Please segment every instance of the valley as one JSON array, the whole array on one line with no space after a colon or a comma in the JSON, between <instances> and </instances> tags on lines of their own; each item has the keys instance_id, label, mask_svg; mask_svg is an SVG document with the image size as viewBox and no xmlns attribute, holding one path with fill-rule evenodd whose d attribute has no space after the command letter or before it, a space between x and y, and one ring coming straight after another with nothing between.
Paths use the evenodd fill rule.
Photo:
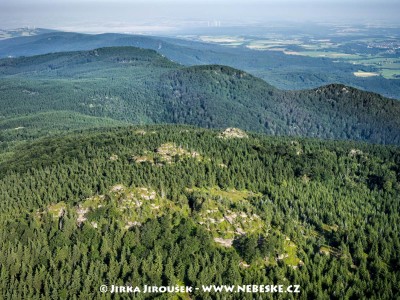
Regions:
<instances>
[{"instance_id":1,"label":"valley","mask_svg":"<svg viewBox=\"0 0 400 300\"><path fill-rule=\"evenodd\" d=\"M386 144L398 144L400 140L400 102L375 94L336 84L309 90L293 91L280 90L246 72L222 65L206 65L186 67L170 60L154 51L132 47L110 47L87 51L66 52L0 60L0 117L2 148L6 149L21 141L60 132L64 129L70 130L97 127L119 126L125 124L153 124L166 123L189 124L209 128L237 127L246 130L274 135L283 135L317 137L327 139L351 139Z\"/></svg>"},{"instance_id":2,"label":"valley","mask_svg":"<svg viewBox=\"0 0 400 300\"><path fill-rule=\"evenodd\" d=\"M209 43L235 48L242 47L254 50L263 51L277 51L289 55L303 56L317 58L329 58L336 63L343 62L359 66L363 72L371 71L375 71L376 76L381 76L387 79L398 79L400 75L400 62L398 56L400 49L400 44L398 32L396 28L387 28L378 26L372 27L358 25L338 26L328 27L320 24L319 32L315 29L311 32L297 30L288 25L272 28L266 27L262 33L259 28L256 35L245 35L241 36L229 35L186 35L179 36L184 39Z\"/></svg>"},{"instance_id":3,"label":"valley","mask_svg":"<svg viewBox=\"0 0 400 300\"><path fill-rule=\"evenodd\" d=\"M37 35L0 40L0 57L10 57L29 56L49 53L82 50L90 50L101 47L120 46L132 46L155 50L173 61L186 66L215 64L226 65L243 70L270 83L278 88L286 90L297 90L314 88L324 85L338 83L381 94L389 98L399 99L400 91L398 52L399 35L395 26L367 26L363 25L341 26L325 24L303 25L284 24L276 26L235 27L219 28L205 28L197 33L181 33L171 36L151 36L109 33L101 34L85 34L69 32L54 32L39 31ZM376 73L378 75L367 77L357 76L358 72Z\"/></svg>"}]
</instances>

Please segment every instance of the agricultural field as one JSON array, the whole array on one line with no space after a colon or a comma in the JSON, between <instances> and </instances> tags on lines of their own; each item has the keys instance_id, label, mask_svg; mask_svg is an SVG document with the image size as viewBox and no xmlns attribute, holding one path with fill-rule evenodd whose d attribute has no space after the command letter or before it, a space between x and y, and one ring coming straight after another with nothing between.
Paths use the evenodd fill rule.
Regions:
<instances>
[{"instance_id":1,"label":"agricultural field","mask_svg":"<svg viewBox=\"0 0 400 300\"><path fill-rule=\"evenodd\" d=\"M352 76L364 78L379 76L388 79L400 79L400 38L398 34L389 30L388 32L383 29L362 27L341 27L332 28L330 32L319 34L304 34L274 31L268 28L264 34L252 35L214 35L186 36L183 38L209 43L236 48L241 47L247 49L258 51L277 51L288 55L292 55L314 58L324 58L331 59L335 62L346 63L359 66L359 72L352 72Z\"/></svg>"},{"instance_id":2,"label":"agricultural field","mask_svg":"<svg viewBox=\"0 0 400 300\"><path fill-rule=\"evenodd\" d=\"M25 37L37 35L43 33L50 32L53 30L48 30L39 28L31 27L23 27L25 28L21 28L10 30L0 29L0 40L13 38L18 37Z\"/></svg>"}]
</instances>

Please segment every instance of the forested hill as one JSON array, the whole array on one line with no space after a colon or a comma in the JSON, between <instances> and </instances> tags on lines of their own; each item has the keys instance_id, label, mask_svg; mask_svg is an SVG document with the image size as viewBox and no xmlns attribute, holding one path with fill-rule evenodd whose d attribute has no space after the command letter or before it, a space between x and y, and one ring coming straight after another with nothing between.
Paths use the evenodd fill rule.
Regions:
<instances>
[{"instance_id":1,"label":"forested hill","mask_svg":"<svg viewBox=\"0 0 400 300\"><path fill-rule=\"evenodd\" d=\"M58 53L0 60L0 106L1 124L13 124L12 127L3 126L4 130L12 131L19 127L18 133L29 135L28 131L37 124L18 125L8 120L23 120L24 116L49 112L71 112L83 115L138 124L167 123L182 123L211 128L222 128L232 126L273 135L290 135L307 136L332 139L353 139L385 144L400 144L400 102L382 97L373 93L365 92L341 85L331 85L312 90L294 91L282 91L245 72L225 66L214 65L185 67L171 61L154 51L130 47L113 47L86 51Z\"/></svg>"},{"instance_id":2,"label":"forested hill","mask_svg":"<svg viewBox=\"0 0 400 300\"><path fill-rule=\"evenodd\" d=\"M271 83L276 86L286 90L296 90L316 87L333 83L340 83L360 88L364 90L376 92L389 97L399 99L400 95L400 85L398 80L385 78L381 76L370 78L359 78L352 74L365 66L342 62L324 57L311 57L292 55L287 55L278 51L261 51L249 49L245 46L229 47L208 43L183 39L162 37L111 33L93 35L70 32L49 32L32 36L12 38L0 40L0 58L37 55L55 52L90 50L103 47L132 46L155 50L174 61L187 66L210 64L226 65L246 71Z\"/></svg>"},{"instance_id":3,"label":"forested hill","mask_svg":"<svg viewBox=\"0 0 400 300\"><path fill-rule=\"evenodd\" d=\"M399 297L400 244L399 235L400 153L397 147L347 142L322 141L311 139L272 137L250 134L232 128L222 132L184 126L144 126L84 131L59 137L45 138L19 147L12 156L8 156L0 165L0 299L110 299L116 295L99 293L99 285L186 285L200 288L204 285L259 285L272 284L300 286L300 294L290 295L297 299L395 299ZM175 295L183 299L253 299L261 294L239 293L204 293L199 289L189 294ZM141 294L136 294L136 299L164 299L162 294Z\"/></svg>"}]
</instances>

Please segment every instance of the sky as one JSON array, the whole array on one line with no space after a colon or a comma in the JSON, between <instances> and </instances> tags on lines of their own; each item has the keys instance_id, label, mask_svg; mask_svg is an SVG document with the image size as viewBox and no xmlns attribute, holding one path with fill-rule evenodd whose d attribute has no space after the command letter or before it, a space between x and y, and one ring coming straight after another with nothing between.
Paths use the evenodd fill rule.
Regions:
<instances>
[{"instance_id":1,"label":"sky","mask_svg":"<svg viewBox=\"0 0 400 300\"><path fill-rule=\"evenodd\" d=\"M111 1L97 0L0 0L0 29L9 29L29 26L83 32L169 32L197 27L241 25L281 22L286 21L302 22L306 21L356 23L399 23L400 1L396 0L266 0L149 0L117 0Z\"/></svg>"}]
</instances>

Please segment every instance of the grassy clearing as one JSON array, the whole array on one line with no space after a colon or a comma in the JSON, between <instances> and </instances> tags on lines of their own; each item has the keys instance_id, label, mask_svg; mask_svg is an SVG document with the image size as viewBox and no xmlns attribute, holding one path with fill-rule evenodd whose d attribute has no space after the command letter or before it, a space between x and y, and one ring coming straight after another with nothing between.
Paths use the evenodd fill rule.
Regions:
<instances>
[{"instance_id":1,"label":"grassy clearing","mask_svg":"<svg viewBox=\"0 0 400 300\"><path fill-rule=\"evenodd\" d=\"M62 211L66 209L66 205L65 202L61 201L61 202L48 206L47 210L49 214L50 214L54 217L52 218L59 218L61 216L62 212Z\"/></svg>"},{"instance_id":2,"label":"grassy clearing","mask_svg":"<svg viewBox=\"0 0 400 300\"><path fill-rule=\"evenodd\" d=\"M109 195L111 203L115 208L117 212L121 215L121 225L127 229L133 226L139 226L144 223L149 219L153 219L161 216L165 214L171 214L178 211L183 215L188 215L189 211L189 207L187 206L179 207L173 202L163 197L153 190L146 187L136 187L128 188L121 185L116 185L111 190Z\"/></svg>"},{"instance_id":3,"label":"grassy clearing","mask_svg":"<svg viewBox=\"0 0 400 300\"><path fill-rule=\"evenodd\" d=\"M322 224L322 230L328 232L336 232L339 228L339 226L337 225L332 225Z\"/></svg>"},{"instance_id":4,"label":"grassy clearing","mask_svg":"<svg viewBox=\"0 0 400 300\"><path fill-rule=\"evenodd\" d=\"M97 195L86 199L85 201L80 204L82 208L87 209L97 209L99 206L104 205L106 204L104 195Z\"/></svg>"},{"instance_id":5,"label":"grassy clearing","mask_svg":"<svg viewBox=\"0 0 400 300\"><path fill-rule=\"evenodd\" d=\"M286 255L285 254L285 258L283 258L283 260L287 265L292 266L298 266L301 260L297 257L297 245L293 242L289 240L286 240L285 239L283 248Z\"/></svg>"},{"instance_id":6,"label":"grassy clearing","mask_svg":"<svg viewBox=\"0 0 400 300\"><path fill-rule=\"evenodd\" d=\"M225 239L233 239L237 236L250 233L260 233L264 231L266 225L264 221L256 214L252 205L247 199L258 194L245 190L240 191L234 190L222 190L216 187L210 188L192 188L187 190L196 197L199 197L201 204L196 204L194 217L197 222L211 232L214 238Z\"/></svg>"},{"instance_id":7,"label":"grassy clearing","mask_svg":"<svg viewBox=\"0 0 400 300\"><path fill-rule=\"evenodd\" d=\"M150 188L146 187L127 187L121 184L117 184L109 188L109 192L104 195L95 195L86 199L73 208L68 208L73 210L73 214L77 216L77 225L88 222L95 228L99 228L105 221L105 216L110 213L117 214L121 228L129 229L134 226L140 226L150 219L154 219L166 214L178 213L182 216L188 217L191 213L189 205L178 205ZM254 209L247 199L249 197L258 195L248 191L229 190L225 191L213 186L213 188L204 189L196 188L188 189L189 192L197 192L201 194L203 198L201 206L197 208L193 214L193 218L202 226L212 233L214 238L225 239L233 239L237 236L248 233L260 233L264 231L265 227L265 223L259 216L255 214ZM67 205L63 202L48 206L46 211L55 218L59 217L63 210L67 210Z\"/></svg>"},{"instance_id":8,"label":"grassy clearing","mask_svg":"<svg viewBox=\"0 0 400 300\"><path fill-rule=\"evenodd\" d=\"M332 247L328 245L322 245L320 248L319 253L325 255L331 255L337 258L339 258L341 257L341 253L340 250L334 247Z\"/></svg>"},{"instance_id":9,"label":"grassy clearing","mask_svg":"<svg viewBox=\"0 0 400 300\"><path fill-rule=\"evenodd\" d=\"M189 206L180 206L156 193L156 191L146 187L126 187L122 185L114 185L106 195L96 195L86 199L73 208L69 207L63 202L50 205L47 208L47 212L55 218L59 218L66 209L71 210L77 217L77 222L78 226L82 223L89 222L94 228L101 228L98 226L106 222L106 216L110 213L118 215L119 223L122 228L128 229L134 226L140 226L148 220L156 218L166 214L172 214L177 211L183 216L188 216L190 211Z\"/></svg>"},{"instance_id":10,"label":"grassy clearing","mask_svg":"<svg viewBox=\"0 0 400 300\"><path fill-rule=\"evenodd\" d=\"M164 143L158 147L155 151L150 151L146 150L142 155L133 155L132 157L136 163L148 162L152 164L162 165L163 164L170 164L175 163L182 159L191 159L189 158L195 159L202 162L203 158L199 153L195 151L190 151L185 149L179 145L179 146L174 143ZM142 135L144 133L138 133Z\"/></svg>"}]
</instances>

